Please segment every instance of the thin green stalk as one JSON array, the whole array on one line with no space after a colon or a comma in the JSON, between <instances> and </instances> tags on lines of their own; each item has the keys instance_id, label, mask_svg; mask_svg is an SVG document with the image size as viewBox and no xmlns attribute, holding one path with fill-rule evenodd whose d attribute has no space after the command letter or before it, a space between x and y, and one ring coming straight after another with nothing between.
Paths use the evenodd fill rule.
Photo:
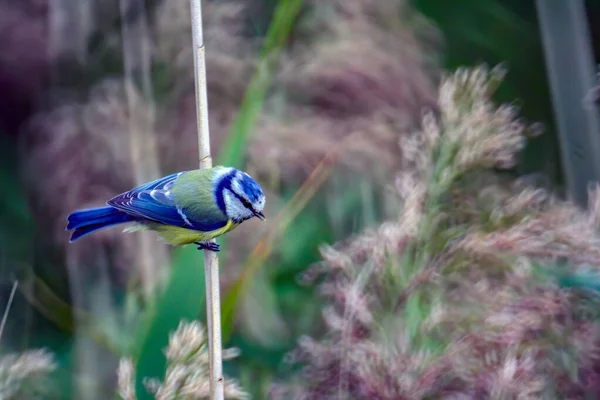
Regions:
<instances>
[{"instance_id":1,"label":"thin green stalk","mask_svg":"<svg viewBox=\"0 0 600 400\"><path fill-rule=\"evenodd\" d=\"M429 180L430 184L425 205L425 213L420 226L416 253L412 261L407 265L410 269L409 277L414 277L416 273L428 267L432 260L432 248L434 243L437 226L437 219L440 213L443 195L448 188L443 181L443 174L450 172L453 180L456 171L448 171L452 166L452 161L457 149L457 144L447 139L441 138L439 155L435 164ZM406 300L405 306L407 326L411 339L414 340L418 337L418 330L420 325L427 317L429 313L422 290L418 289Z\"/></svg>"},{"instance_id":2,"label":"thin green stalk","mask_svg":"<svg viewBox=\"0 0 600 400\"><path fill-rule=\"evenodd\" d=\"M240 110L225 140L221 151L218 157L219 164L237 167L242 167L245 152L249 135L257 121L262 110L266 94L269 87L274 66L286 43L304 0L280 0L277 5L268 31L266 36L261 58L248 88Z\"/></svg>"}]
</instances>

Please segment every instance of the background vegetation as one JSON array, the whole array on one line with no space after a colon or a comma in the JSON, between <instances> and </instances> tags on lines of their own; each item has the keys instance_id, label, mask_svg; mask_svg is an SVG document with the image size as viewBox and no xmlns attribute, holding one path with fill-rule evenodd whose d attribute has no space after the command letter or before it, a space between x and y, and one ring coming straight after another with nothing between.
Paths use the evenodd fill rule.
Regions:
<instances>
[{"instance_id":1,"label":"background vegetation","mask_svg":"<svg viewBox=\"0 0 600 400\"><path fill-rule=\"evenodd\" d=\"M515 180L560 193L563 185L534 2L487 0L434 1L430 0L266 0L238 1L212 0L204 2L212 144L219 163L241 167L258 178L268 194L268 224L249 222L221 240L224 343L240 353L225 364L225 373L234 379L231 395L249 394L254 398L325 398L347 393L354 398L435 398L454 395L453 384L473 389L463 396L499 394L468 374L433 374L443 386L392 385L386 393L364 392L400 365L376 358L363 388L343 387L344 378L323 379L322 367L344 372L335 356L316 352L314 343L337 339L335 317L354 325L354 316L331 313L358 287L379 305L366 304L363 317L377 321L386 336L408 338L394 363L410 356L419 372L406 372L408 381L427 375L425 360L437 360L456 336L441 344L437 325L430 321L440 300L458 286L483 280L497 289L495 301L517 290L519 302L536 301L540 290L553 299L555 285L581 286L581 264L598 265L595 258L567 262L572 254L529 254L504 248L485 255L494 260L472 262L475 271L492 266L506 276L451 274L436 299L414 296L404 312L381 305L402 294L414 277L407 273L403 280L379 271L377 280L360 272L369 261L352 253L367 231L405 215L406 199L398 195L397 178L412 168L406 138L423 130L423 110L444 115L439 89L444 72L467 66L503 64L508 72L492 95L495 102L516 104L523 119L544 124L544 135L529 138L510 152L520 161L498 168L493 162L477 173L502 187L493 193L494 204L504 211ZM119 378L122 398L152 398L144 388L144 378L158 378L148 386L164 396L170 379L181 378L171 368L183 357L199 369L204 363L196 348L183 349L177 344L198 341L203 329L195 323L180 326L181 321L205 320L202 256L194 248L170 249L157 245L154 237L121 234L119 229L108 230L70 246L64 228L65 217L72 209L94 205L143 181L198 165L188 0L102 1L21 1L0 1L0 30L8 33L0 43L0 187L0 294L7 305L15 280L19 281L0 340L0 392L7 398L103 399L116 397ZM560 311L578 324L560 328L575 330L560 346L552 335L546 342L563 365L529 373L528 393L535 398L535 379L555 376L570 382L550 395L573 389L573 397L595 388L591 384L597 361L575 357L583 349L595 351L595 316L588 316L590 297L562 300ZM475 225L483 231L507 229L522 217L505 212L500 219L464 214L463 207L442 209L456 220L427 228L444 238L430 244L429 255L443 253L447 237L462 237ZM338 273L312 276L310 266L325 259L325 266L346 258L353 272L342 276L348 287L337 284ZM483 316L448 328L455 334L494 329ZM557 262L572 266L558 280L530 272ZM416 273L427 260L406 264L397 248L384 261ZM384 336L366 336L376 356L386 351ZM476 185L461 189L467 204L486 188ZM15 385L21 378L42 375L51 378L36 385ZM547 205L534 196L526 206L529 217ZM411 342L426 324L433 339ZM525 385L519 383L501 393L513 399ZM436 193L442 203L457 193L447 188ZM513 369L520 371L527 355L518 354ZM297 357L297 349L313 351L307 361ZM466 311L471 300L451 298ZM485 345L499 346L497 337L485 337ZM573 211L558 222L584 217ZM428 237L422 232L414 246L418 249ZM324 246L339 243L334 257ZM419 177L426 187L439 178ZM476 257L482 246L463 250ZM436 157L441 150L434 146L425 151ZM535 328L550 335L556 326ZM478 100L491 105L482 88ZM297 383L315 392L294 391ZM481 361L480 355L470 355L472 366ZM22 353L44 347L49 353ZM543 315L537 302L531 315ZM511 282L512 271L525 281ZM495 223L481 227L473 219Z\"/></svg>"}]
</instances>

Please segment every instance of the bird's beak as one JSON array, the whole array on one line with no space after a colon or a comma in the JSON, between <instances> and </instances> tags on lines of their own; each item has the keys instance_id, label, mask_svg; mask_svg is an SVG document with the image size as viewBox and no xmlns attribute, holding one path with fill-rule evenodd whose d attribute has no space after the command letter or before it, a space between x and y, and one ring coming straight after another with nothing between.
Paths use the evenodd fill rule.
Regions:
<instances>
[{"instance_id":1,"label":"bird's beak","mask_svg":"<svg viewBox=\"0 0 600 400\"><path fill-rule=\"evenodd\" d=\"M258 218L263 221L265 221L266 218L262 212L257 212L253 214Z\"/></svg>"}]
</instances>

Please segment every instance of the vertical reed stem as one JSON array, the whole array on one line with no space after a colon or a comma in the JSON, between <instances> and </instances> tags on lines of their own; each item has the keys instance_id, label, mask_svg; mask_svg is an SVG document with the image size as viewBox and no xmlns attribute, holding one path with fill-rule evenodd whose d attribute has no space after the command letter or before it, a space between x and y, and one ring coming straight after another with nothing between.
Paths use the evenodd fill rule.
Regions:
<instances>
[{"instance_id":1,"label":"vertical reed stem","mask_svg":"<svg viewBox=\"0 0 600 400\"><path fill-rule=\"evenodd\" d=\"M15 280L6 306L5 309L0 326L0 338L1 340L2 336L6 323L10 309L12 305L18 284L18 281Z\"/></svg>"},{"instance_id":2,"label":"vertical reed stem","mask_svg":"<svg viewBox=\"0 0 600 400\"><path fill-rule=\"evenodd\" d=\"M210 363L210 388L212 400L222 400L224 396L224 385L222 371L222 356L221 333L219 273L217 253L204 249L204 260L207 297L207 317ZM201 0L190 0L192 25L195 79L196 106L198 130L199 160L199 168L212 168L212 160L210 150L210 140L208 120L208 113L205 60L205 49L203 39L202 21Z\"/></svg>"}]
</instances>

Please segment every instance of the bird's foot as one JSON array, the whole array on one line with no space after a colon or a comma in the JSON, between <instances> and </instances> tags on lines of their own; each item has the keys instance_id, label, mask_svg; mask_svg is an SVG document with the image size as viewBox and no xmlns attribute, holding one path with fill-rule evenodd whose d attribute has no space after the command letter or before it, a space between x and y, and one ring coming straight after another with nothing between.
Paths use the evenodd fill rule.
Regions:
<instances>
[{"instance_id":1,"label":"bird's foot","mask_svg":"<svg viewBox=\"0 0 600 400\"><path fill-rule=\"evenodd\" d=\"M220 251L220 245L214 242L194 242L194 244L198 245L198 250L208 250L216 252Z\"/></svg>"}]
</instances>

